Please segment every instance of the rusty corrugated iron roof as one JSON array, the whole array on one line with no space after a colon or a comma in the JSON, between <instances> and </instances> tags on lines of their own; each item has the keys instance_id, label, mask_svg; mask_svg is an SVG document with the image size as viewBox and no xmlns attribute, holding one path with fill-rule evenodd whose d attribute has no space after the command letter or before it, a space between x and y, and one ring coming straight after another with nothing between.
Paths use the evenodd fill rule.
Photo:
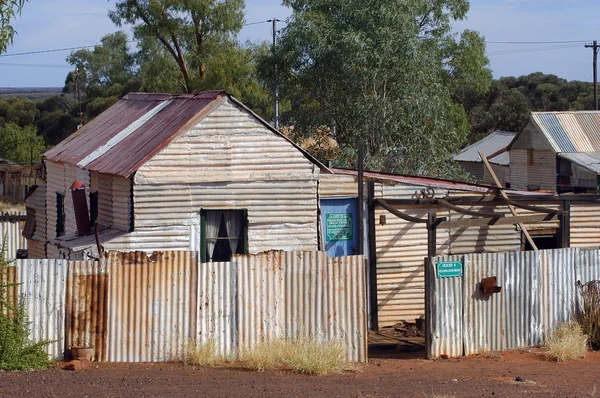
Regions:
<instances>
[{"instance_id":1,"label":"rusty corrugated iron roof","mask_svg":"<svg viewBox=\"0 0 600 398\"><path fill-rule=\"evenodd\" d=\"M531 119L544 135L552 147L557 153L596 152L600 152L600 111L565 111L563 112L532 112Z\"/></svg>"},{"instance_id":2,"label":"rusty corrugated iron roof","mask_svg":"<svg viewBox=\"0 0 600 398\"><path fill-rule=\"evenodd\" d=\"M238 101L222 90L191 94L177 95L149 93L130 93L79 130L48 151L43 155L49 160L77 165L88 170L128 177L167 145L180 133L197 123L213 109L228 98L256 117L261 123L293 144L311 161L327 171L327 168L305 151L300 148Z\"/></svg>"}]
</instances>

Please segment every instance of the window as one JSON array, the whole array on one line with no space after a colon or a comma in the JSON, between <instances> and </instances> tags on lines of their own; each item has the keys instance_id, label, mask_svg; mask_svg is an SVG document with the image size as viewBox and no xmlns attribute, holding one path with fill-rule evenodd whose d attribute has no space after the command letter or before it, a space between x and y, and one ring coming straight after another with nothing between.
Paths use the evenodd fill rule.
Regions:
<instances>
[{"instance_id":1,"label":"window","mask_svg":"<svg viewBox=\"0 0 600 398\"><path fill-rule=\"evenodd\" d=\"M211 262L230 261L232 254L240 254L247 253L247 210L201 210L201 262Z\"/></svg>"},{"instance_id":2,"label":"window","mask_svg":"<svg viewBox=\"0 0 600 398\"><path fill-rule=\"evenodd\" d=\"M92 192L89 194L90 210L90 225L93 226L95 225L98 215L98 192Z\"/></svg>"},{"instance_id":3,"label":"window","mask_svg":"<svg viewBox=\"0 0 600 398\"><path fill-rule=\"evenodd\" d=\"M65 235L65 195L60 193L56 193L56 208L57 212L56 229L56 236L59 237Z\"/></svg>"}]
</instances>

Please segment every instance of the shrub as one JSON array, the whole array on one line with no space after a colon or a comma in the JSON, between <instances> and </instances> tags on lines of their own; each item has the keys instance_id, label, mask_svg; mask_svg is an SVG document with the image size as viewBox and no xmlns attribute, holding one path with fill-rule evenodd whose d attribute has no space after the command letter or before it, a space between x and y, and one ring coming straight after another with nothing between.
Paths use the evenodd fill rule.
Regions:
<instances>
[{"instance_id":1,"label":"shrub","mask_svg":"<svg viewBox=\"0 0 600 398\"><path fill-rule=\"evenodd\" d=\"M565 323L559 324L553 335L547 339L544 345L547 350L546 353L546 358L549 360L562 362L574 359L586 357L587 349L587 345L588 337L582 330L578 323L574 322Z\"/></svg>"},{"instance_id":2,"label":"shrub","mask_svg":"<svg viewBox=\"0 0 600 398\"><path fill-rule=\"evenodd\" d=\"M24 305L22 299L20 305L16 306L9 297L9 290L17 284L8 282L9 262L6 257L6 238L4 238L0 247L0 370L20 370L41 369L49 366L48 354L44 351L43 347L49 344L49 341L32 342L29 338L29 323L26 316Z\"/></svg>"},{"instance_id":3,"label":"shrub","mask_svg":"<svg viewBox=\"0 0 600 398\"><path fill-rule=\"evenodd\" d=\"M212 367L221 365L226 362L224 356L219 353L216 345L213 339L209 339L207 342L201 343L194 341L189 341L186 346L184 357L180 360L188 365L203 366L208 366Z\"/></svg>"},{"instance_id":4,"label":"shrub","mask_svg":"<svg viewBox=\"0 0 600 398\"><path fill-rule=\"evenodd\" d=\"M584 333L588 335L590 347L596 350L600 349L600 281L591 281L583 285L578 282L579 297L581 302L577 309L576 318Z\"/></svg>"}]
</instances>

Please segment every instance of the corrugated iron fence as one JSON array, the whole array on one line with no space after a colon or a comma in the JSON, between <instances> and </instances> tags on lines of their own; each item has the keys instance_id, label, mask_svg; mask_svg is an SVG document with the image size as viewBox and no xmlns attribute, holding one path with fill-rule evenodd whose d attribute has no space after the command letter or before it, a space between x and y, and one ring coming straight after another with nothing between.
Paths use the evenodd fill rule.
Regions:
<instances>
[{"instance_id":1,"label":"corrugated iron fence","mask_svg":"<svg viewBox=\"0 0 600 398\"><path fill-rule=\"evenodd\" d=\"M600 279L600 250L590 250L575 248L522 252L491 253L436 257L426 260L426 286L427 356L432 359L444 354L451 356L468 355L487 351L515 349L542 343L544 336L552 332L558 323L570 320L576 308L577 297L576 283ZM459 263L463 275L443 277L438 271L442 263ZM501 292L484 294L481 287L482 278L496 277L496 285L501 287Z\"/></svg>"},{"instance_id":2,"label":"corrugated iron fence","mask_svg":"<svg viewBox=\"0 0 600 398\"><path fill-rule=\"evenodd\" d=\"M279 338L315 338L321 341L339 340L347 347L349 360L367 361L366 291L363 256L328 258L321 252L272 252L256 255L240 255L225 263L199 263L197 252L156 252L150 256L140 252L122 253L110 252L101 262L54 260L17 260L15 278L20 283L18 294L25 299L33 339L54 340L47 350L52 358L61 359L65 351L73 346L93 347L95 360L124 362L164 361L182 358L188 341L206 342L212 340L222 354L234 360L239 348L251 348L263 340Z\"/></svg>"},{"instance_id":3,"label":"corrugated iron fence","mask_svg":"<svg viewBox=\"0 0 600 398\"><path fill-rule=\"evenodd\" d=\"M0 213L0 248L2 247L3 241L6 246L6 258L9 260L15 260L18 249L27 249L27 242L26 238L22 236L21 232L24 226L26 218L26 213L22 212L7 212L5 213Z\"/></svg>"}]
</instances>

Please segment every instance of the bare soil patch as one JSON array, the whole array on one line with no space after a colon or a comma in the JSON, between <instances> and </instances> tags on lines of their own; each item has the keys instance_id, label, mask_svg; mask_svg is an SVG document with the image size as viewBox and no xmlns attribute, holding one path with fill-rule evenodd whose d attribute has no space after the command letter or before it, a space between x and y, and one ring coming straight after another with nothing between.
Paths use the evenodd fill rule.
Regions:
<instances>
[{"instance_id":1,"label":"bare soil patch","mask_svg":"<svg viewBox=\"0 0 600 398\"><path fill-rule=\"evenodd\" d=\"M43 371L14 373L8 372L0 373L0 396L25 397L235 397L243 396L252 397L418 397L452 396L457 397L581 397L600 396L600 353L589 353L585 358L564 363L548 362L539 349L524 350L443 360L423 360L423 353L382 353L371 357L371 361L360 372L322 376L306 376L283 371L256 372L239 369L234 365L223 368L202 368L170 363L114 364L108 363L94 363L82 370L68 371L59 366Z\"/></svg>"}]
</instances>

